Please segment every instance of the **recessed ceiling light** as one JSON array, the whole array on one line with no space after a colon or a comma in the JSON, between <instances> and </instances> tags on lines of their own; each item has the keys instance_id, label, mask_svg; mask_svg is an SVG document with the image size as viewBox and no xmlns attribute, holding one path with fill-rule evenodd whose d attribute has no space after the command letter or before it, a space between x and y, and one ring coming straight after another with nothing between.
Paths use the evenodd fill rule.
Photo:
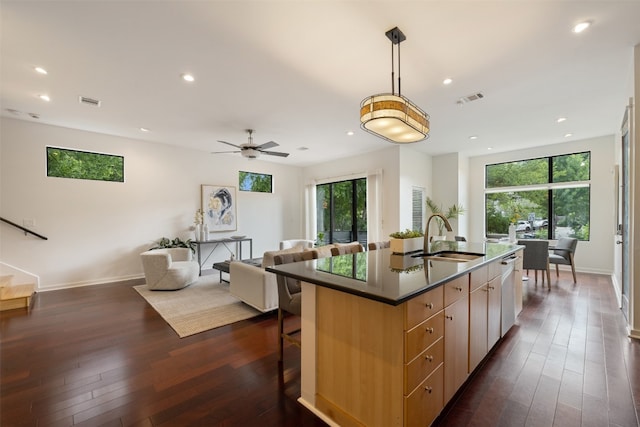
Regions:
<instances>
[{"instance_id":1,"label":"recessed ceiling light","mask_svg":"<svg viewBox=\"0 0 640 427\"><path fill-rule=\"evenodd\" d=\"M193 75L186 73L181 75L182 79L188 82L193 82L195 79Z\"/></svg>"},{"instance_id":2,"label":"recessed ceiling light","mask_svg":"<svg viewBox=\"0 0 640 427\"><path fill-rule=\"evenodd\" d=\"M354 132L352 131L348 131L345 133L349 136L353 136L354 134Z\"/></svg>"},{"instance_id":3,"label":"recessed ceiling light","mask_svg":"<svg viewBox=\"0 0 640 427\"><path fill-rule=\"evenodd\" d=\"M575 25L572 30L572 32L576 33L580 33L587 29L589 26L590 28L591 22L589 21L585 21Z\"/></svg>"},{"instance_id":4,"label":"recessed ceiling light","mask_svg":"<svg viewBox=\"0 0 640 427\"><path fill-rule=\"evenodd\" d=\"M492 150L492 147L488 147L487 150Z\"/></svg>"},{"instance_id":5,"label":"recessed ceiling light","mask_svg":"<svg viewBox=\"0 0 640 427\"><path fill-rule=\"evenodd\" d=\"M138 129L142 132L148 132L151 131L147 128L141 127Z\"/></svg>"},{"instance_id":6,"label":"recessed ceiling light","mask_svg":"<svg viewBox=\"0 0 640 427\"><path fill-rule=\"evenodd\" d=\"M561 123L567 120L567 118L565 117L559 117L556 121L558 122L556 123Z\"/></svg>"},{"instance_id":7,"label":"recessed ceiling light","mask_svg":"<svg viewBox=\"0 0 640 427\"><path fill-rule=\"evenodd\" d=\"M50 97L49 96L45 94L40 94L42 95L38 95L38 96L41 100L49 102L50 101Z\"/></svg>"},{"instance_id":8,"label":"recessed ceiling light","mask_svg":"<svg viewBox=\"0 0 640 427\"><path fill-rule=\"evenodd\" d=\"M478 139L478 136L474 135L473 135L469 137L470 140L474 140Z\"/></svg>"},{"instance_id":9,"label":"recessed ceiling light","mask_svg":"<svg viewBox=\"0 0 640 427\"><path fill-rule=\"evenodd\" d=\"M447 78L443 80L443 84L446 85L447 85L451 84L453 80L451 78Z\"/></svg>"},{"instance_id":10,"label":"recessed ceiling light","mask_svg":"<svg viewBox=\"0 0 640 427\"><path fill-rule=\"evenodd\" d=\"M41 67L35 67L34 70L39 73L45 75L49 73L43 68Z\"/></svg>"},{"instance_id":11,"label":"recessed ceiling light","mask_svg":"<svg viewBox=\"0 0 640 427\"><path fill-rule=\"evenodd\" d=\"M566 138L573 136L573 134L571 133L567 133L563 136Z\"/></svg>"},{"instance_id":12,"label":"recessed ceiling light","mask_svg":"<svg viewBox=\"0 0 640 427\"><path fill-rule=\"evenodd\" d=\"M309 150L309 148L304 146L298 147L298 150L301 151L305 151Z\"/></svg>"}]
</instances>

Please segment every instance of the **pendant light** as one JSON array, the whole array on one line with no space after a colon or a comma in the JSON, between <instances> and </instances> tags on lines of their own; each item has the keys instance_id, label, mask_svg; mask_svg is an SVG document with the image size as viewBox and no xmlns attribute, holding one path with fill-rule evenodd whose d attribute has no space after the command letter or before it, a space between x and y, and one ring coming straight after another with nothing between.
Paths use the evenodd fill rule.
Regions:
<instances>
[{"instance_id":1,"label":"pendant light","mask_svg":"<svg viewBox=\"0 0 640 427\"><path fill-rule=\"evenodd\" d=\"M361 127L368 132L394 143L411 143L421 141L428 137L429 129L429 115L408 99L401 95L400 62L400 43L407 39L399 28L395 27L384 34L392 41L392 71L391 75L392 85L392 92L369 96L361 102L360 111ZM395 93L394 81L395 77L394 58L394 49L397 45L398 55L398 94Z\"/></svg>"}]
</instances>

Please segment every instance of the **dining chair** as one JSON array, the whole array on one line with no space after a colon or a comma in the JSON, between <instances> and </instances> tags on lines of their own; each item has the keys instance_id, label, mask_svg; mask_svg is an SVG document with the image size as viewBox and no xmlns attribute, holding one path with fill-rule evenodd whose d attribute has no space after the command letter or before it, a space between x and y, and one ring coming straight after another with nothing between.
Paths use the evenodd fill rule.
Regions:
<instances>
[{"instance_id":1,"label":"dining chair","mask_svg":"<svg viewBox=\"0 0 640 427\"><path fill-rule=\"evenodd\" d=\"M390 246L390 241L383 241L379 242L369 242L368 245L368 251L382 249L391 247Z\"/></svg>"},{"instance_id":2,"label":"dining chair","mask_svg":"<svg viewBox=\"0 0 640 427\"><path fill-rule=\"evenodd\" d=\"M563 237L559 239L556 245L548 248L554 252L549 254L549 263L555 264L557 279L559 276L558 264L570 265L573 277L574 283L577 283L575 269L574 256L577 246L578 239L576 238Z\"/></svg>"},{"instance_id":3,"label":"dining chair","mask_svg":"<svg viewBox=\"0 0 640 427\"><path fill-rule=\"evenodd\" d=\"M286 332L284 330L284 319L285 313L301 316L301 285L299 280L278 274L276 273L278 294L278 320L279 342L279 363L283 362L283 348L285 339L298 347L301 347L301 340L295 336L300 332L300 328ZM306 261L316 259L318 255L316 251L304 251L300 252L288 253L274 256L274 265L278 265L302 261Z\"/></svg>"},{"instance_id":4,"label":"dining chair","mask_svg":"<svg viewBox=\"0 0 640 427\"><path fill-rule=\"evenodd\" d=\"M549 254L549 242L546 240L537 240L526 239L522 240L518 240L518 245L525 246L523 258L523 270L534 270L535 278L537 284L538 270L546 271L547 280L547 284L550 290ZM544 272L542 275L542 282L544 286Z\"/></svg>"},{"instance_id":5,"label":"dining chair","mask_svg":"<svg viewBox=\"0 0 640 427\"><path fill-rule=\"evenodd\" d=\"M331 248L331 252L332 256L342 255L347 254L351 254L363 252L364 250L363 246L358 242L353 242L353 243L336 246Z\"/></svg>"}]
</instances>

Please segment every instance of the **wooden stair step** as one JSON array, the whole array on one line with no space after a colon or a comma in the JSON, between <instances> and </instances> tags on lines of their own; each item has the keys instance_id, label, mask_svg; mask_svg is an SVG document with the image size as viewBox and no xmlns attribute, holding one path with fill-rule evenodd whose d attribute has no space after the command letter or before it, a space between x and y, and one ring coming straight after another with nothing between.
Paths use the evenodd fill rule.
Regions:
<instances>
[{"instance_id":1,"label":"wooden stair step","mask_svg":"<svg viewBox=\"0 0 640 427\"><path fill-rule=\"evenodd\" d=\"M0 289L0 311L1 311L19 308L30 308L33 296L35 292L35 284L21 284L17 285L5 286Z\"/></svg>"}]
</instances>

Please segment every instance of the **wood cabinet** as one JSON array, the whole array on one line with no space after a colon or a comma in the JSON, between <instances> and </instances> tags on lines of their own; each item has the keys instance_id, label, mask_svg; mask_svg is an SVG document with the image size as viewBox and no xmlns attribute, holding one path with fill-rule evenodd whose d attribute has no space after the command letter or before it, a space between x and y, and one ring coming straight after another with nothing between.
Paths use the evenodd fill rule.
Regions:
<instances>
[{"instance_id":1,"label":"wood cabinet","mask_svg":"<svg viewBox=\"0 0 640 427\"><path fill-rule=\"evenodd\" d=\"M501 336L501 266L499 261L493 263L471 272L470 279L469 332L469 351L468 372L471 373L478 365Z\"/></svg>"},{"instance_id":2,"label":"wood cabinet","mask_svg":"<svg viewBox=\"0 0 640 427\"><path fill-rule=\"evenodd\" d=\"M444 329L445 352L444 375L444 404L448 402L459 388L466 380L468 375L469 323L469 276L465 275L449 282L444 285L445 306L444 311L445 324Z\"/></svg>"},{"instance_id":3,"label":"wood cabinet","mask_svg":"<svg viewBox=\"0 0 640 427\"><path fill-rule=\"evenodd\" d=\"M430 425L467 379L471 352L477 352L480 361L490 347L495 328L500 335L500 276L489 278L496 270L488 265L450 281L397 306L387 304L325 287L317 287L315 293L315 407L338 424L344 426L361 426L402 427ZM498 317L488 316L497 302ZM482 336L482 345L476 343L477 336ZM470 326L474 333L470 336Z\"/></svg>"}]
</instances>

